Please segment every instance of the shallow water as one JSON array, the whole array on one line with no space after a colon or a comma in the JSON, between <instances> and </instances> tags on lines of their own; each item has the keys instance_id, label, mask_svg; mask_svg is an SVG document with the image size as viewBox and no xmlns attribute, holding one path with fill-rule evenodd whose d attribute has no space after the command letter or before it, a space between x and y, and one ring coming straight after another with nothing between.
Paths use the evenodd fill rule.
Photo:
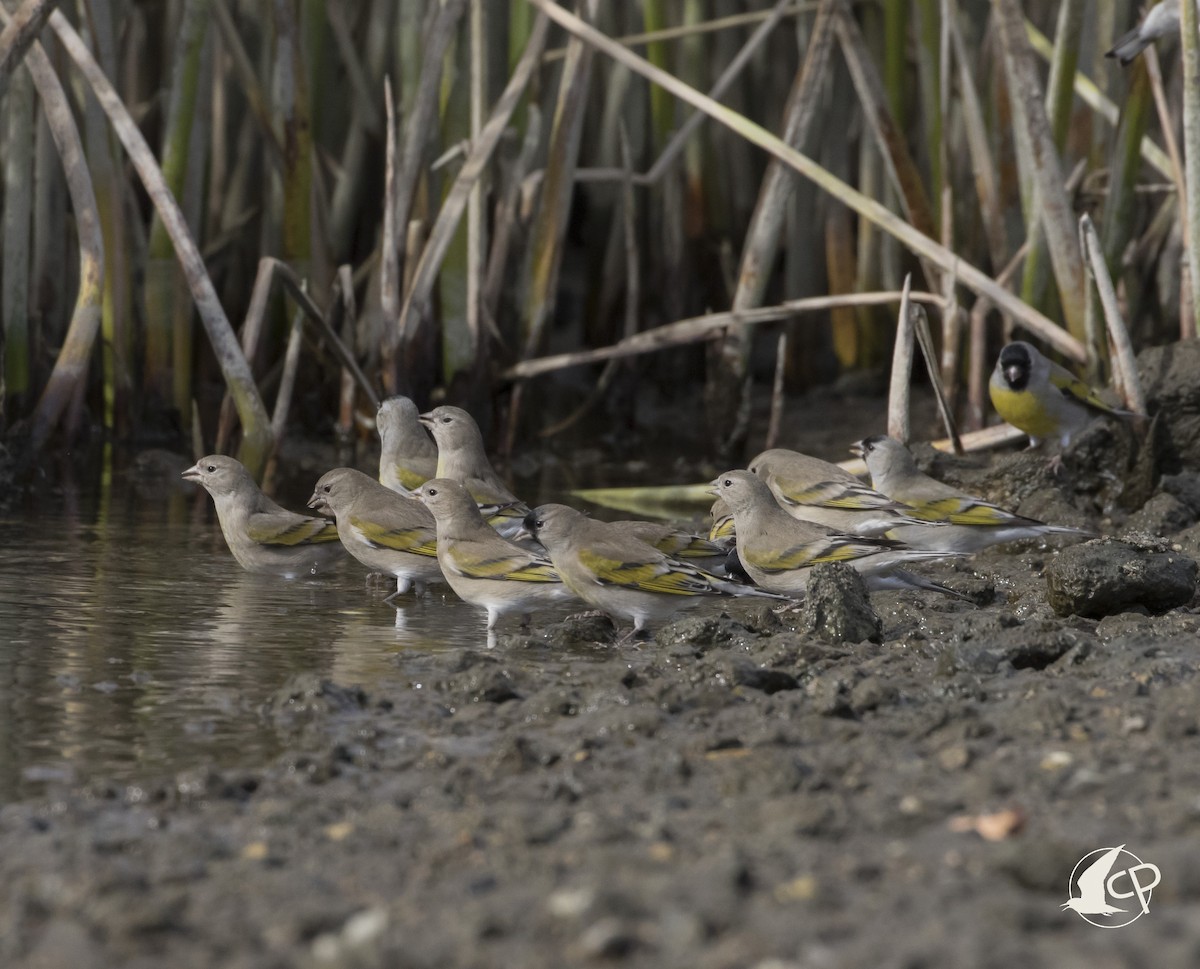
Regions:
<instances>
[{"instance_id":1,"label":"shallow water","mask_svg":"<svg viewBox=\"0 0 1200 969\"><path fill-rule=\"evenodd\" d=\"M57 785L96 779L133 782L195 767L260 763L279 749L274 730L258 711L264 700L296 673L311 673L366 687L380 678L420 679L430 654L448 649L486 646L485 614L447 593L401 598L396 608L382 602L389 586L366 587L366 571L351 558L328 576L292 581L249 575L240 569L226 550L207 495L164 494L145 497L120 495L83 503L68 495L35 496L26 507L0 515L0 802L42 794Z\"/></svg>"}]
</instances>

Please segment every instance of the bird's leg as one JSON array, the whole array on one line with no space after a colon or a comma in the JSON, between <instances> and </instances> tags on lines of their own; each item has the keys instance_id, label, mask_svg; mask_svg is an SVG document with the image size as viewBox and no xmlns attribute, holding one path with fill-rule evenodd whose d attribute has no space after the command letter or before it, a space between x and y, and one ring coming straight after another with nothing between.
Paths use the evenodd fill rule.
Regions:
<instances>
[{"instance_id":1,"label":"bird's leg","mask_svg":"<svg viewBox=\"0 0 1200 969\"><path fill-rule=\"evenodd\" d=\"M396 590L385 598L383 601L389 604L399 596L408 592L413 586L412 581L406 578L397 576L396 581Z\"/></svg>"}]
</instances>

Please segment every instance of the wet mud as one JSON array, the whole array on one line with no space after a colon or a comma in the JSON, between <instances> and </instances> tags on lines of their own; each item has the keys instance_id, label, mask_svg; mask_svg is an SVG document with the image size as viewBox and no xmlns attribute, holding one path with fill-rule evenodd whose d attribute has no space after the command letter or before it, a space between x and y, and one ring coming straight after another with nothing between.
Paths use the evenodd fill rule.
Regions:
<instances>
[{"instance_id":1,"label":"wet mud","mask_svg":"<svg viewBox=\"0 0 1200 969\"><path fill-rule=\"evenodd\" d=\"M1196 595L1200 524L1200 425L1188 370L1143 354L1149 394L1186 419L1159 421L1142 442L1121 425L1096 424L1053 471L1037 452L962 458L922 453L935 472L1028 515L1103 532L1095 542L1011 545L923 572L971 601L922 592L873 593L867 600L838 567L816 578L809 604L792 609L746 600L716 603L659 627L648 642L626 643L606 619L583 615L425 659L418 679L398 655L393 675L365 684L296 677L256 712L288 749L268 765L227 772L200 768L133 786L92 784L0 808L0 963L6 966L441 967L612 965L647 967L1193 966L1200 963L1200 616ZM1146 917L1108 932L1063 909L1073 866L1091 850L1121 844L1162 871Z\"/></svg>"}]
</instances>

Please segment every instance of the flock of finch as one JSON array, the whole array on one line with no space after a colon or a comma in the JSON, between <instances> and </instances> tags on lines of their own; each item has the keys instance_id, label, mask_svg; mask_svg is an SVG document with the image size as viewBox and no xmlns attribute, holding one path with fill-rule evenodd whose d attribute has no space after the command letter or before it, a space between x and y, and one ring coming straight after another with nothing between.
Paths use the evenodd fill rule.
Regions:
<instances>
[{"instance_id":1,"label":"flock of finch","mask_svg":"<svg viewBox=\"0 0 1200 969\"><path fill-rule=\"evenodd\" d=\"M707 597L735 595L802 598L811 567L826 562L844 562L862 574L869 588L920 588L958 594L902 568L907 563L966 556L993 544L1054 534L1088 536L1087 532L1019 516L923 474L904 445L888 437L868 437L850 449L864 457L873 487L833 464L791 450L769 449L753 459L746 470L729 470L712 481L712 525L707 538L648 521L602 522L560 503L531 509L511 493L489 463L479 428L468 412L444 405L422 415L407 397L384 400L376 420L382 443L379 480L348 467L331 470L318 480L308 506L334 518L308 517L283 509L259 490L248 470L230 456L208 455L182 474L212 495L225 540L237 561L248 571L289 577L321 571L345 550L369 569L396 577L398 595L444 581L463 600L487 610L489 634L503 614L530 612L574 596L614 618L633 621L633 633ZM1099 399L1087 385L1022 341L1003 348L989 385L996 412L1031 438L1057 440L1063 445L1098 413L1124 415Z\"/></svg>"}]
</instances>

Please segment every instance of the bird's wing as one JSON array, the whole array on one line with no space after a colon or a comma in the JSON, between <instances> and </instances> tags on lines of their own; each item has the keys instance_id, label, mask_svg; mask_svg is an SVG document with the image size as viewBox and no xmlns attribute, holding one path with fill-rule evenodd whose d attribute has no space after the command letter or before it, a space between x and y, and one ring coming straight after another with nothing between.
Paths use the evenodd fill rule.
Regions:
<instances>
[{"instance_id":1,"label":"bird's wing","mask_svg":"<svg viewBox=\"0 0 1200 969\"><path fill-rule=\"evenodd\" d=\"M493 512L498 509L519 504L520 500L497 481L479 476L461 477L461 482L481 509L481 513L486 517L487 513L482 510L486 507Z\"/></svg>"},{"instance_id":2,"label":"bird's wing","mask_svg":"<svg viewBox=\"0 0 1200 969\"><path fill-rule=\"evenodd\" d=\"M408 491L415 491L427 480L433 476L398 462L393 465L393 472L396 480Z\"/></svg>"},{"instance_id":3,"label":"bird's wing","mask_svg":"<svg viewBox=\"0 0 1200 969\"><path fill-rule=\"evenodd\" d=\"M956 525L977 526L995 526L1025 524L1034 525L1039 524L1035 520L1016 515L986 500L963 495L958 497L949 497L927 501L915 502L909 514L919 518L931 521L946 521Z\"/></svg>"},{"instance_id":4,"label":"bird's wing","mask_svg":"<svg viewBox=\"0 0 1200 969\"><path fill-rule=\"evenodd\" d=\"M775 485L774 492L786 503L856 511L891 510L904 510L903 505L864 485L840 480L829 480L810 485L799 485L777 475L768 475L768 482Z\"/></svg>"},{"instance_id":5,"label":"bird's wing","mask_svg":"<svg viewBox=\"0 0 1200 969\"><path fill-rule=\"evenodd\" d=\"M1124 845L1122 844L1107 851L1088 867L1079 877L1077 881L1083 900L1090 905L1103 905L1106 899L1105 882Z\"/></svg>"},{"instance_id":6,"label":"bird's wing","mask_svg":"<svg viewBox=\"0 0 1200 969\"><path fill-rule=\"evenodd\" d=\"M511 551L501 548L495 544L469 541L457 541L450 547L439 561L444 569L448 568L459 575L468 578L540 583L560 583L561 578L549 560L534 556L514 546Z\"/></svg>"},{"instance_id":7,"label":"bird's wing","mask_svg":"<svg viewBox=\"0 0 1200 969\"><path fill-rule=\"evenodd\" d=\"M726 550L714 542L680 529L670 529L656 540L650 541L646 538L640 539L669 557L684 561L691 559L705 559L723 555Z\"/></svg>"},{"instance_id":8,"label":"bird's wing","mask_svg":"<svg viewBox=\"0 0 1200 969\"><path fill-rule=\"evenodd\" d=\"M281 513L257 513L250 515L247 524L247 536L257 544L295 547L306 544L317 544L338 540L336 524L328 519L304 517L285 512Z\"/></svg>"},{"instance_id":9,"label":"bird's wing","mask_svg":"<svg viewBox=\"0 0 1200 969\"><path fill-rule=\"evenodd\" d=\"M648 592L682 595L698 595L714 592L714 587L705 573L693 567L672 561L663 556L630 557L601 547L587 547L578 552L579 563L591 573L597 583Z\"/></svg>"},{"instance_id":10,"label":"bird's wing","mask_svg":"<svg viewBox=\"0 0 1200 969\"><path fill-rule=\"evenodd\" d=\"M1123 416L1129 415L1131 412L1116 408L1103 401L1088 384L1076 377L1060 365L1052 365L1049 378L1051 385L1066 397L1094 410L1104 413Z\"/></svg>"},{"instance_id":11,"label":"bird's wing","mask_svg":"<svg viewBox=\"0 0 1200 969\"><path fill-rule=\"evenodd\" d=\"M368 545L430 557L436 557L437 552L435 527L431 525L391 525L387 523L369 520L351 515L348 522L358 538Z\"/></svg>"},{"instance_id":12,"label":"bird's wing","mask_svg":"<svg viewBox=\"0 0 1200 969\"><path fill-rule=\"evenodd\" d=\"M895 547L895 543L857 539L848 536L833 535L778 548L765 548L755 545L739 547L739 554L747 558L750 565L768 573L781 573L822 563L849 562Z\"/></svg>"},{"instance_id":13,"label":"bird's wing","mask_svg":"<svg viewBox=\"0 0 1200 969\"><path fill-rule=\"evenodd\" d=\"M714 542L727 541L735 536L734 520L731 513L715 519L709 531L709 541Z\"/></svg>"}]
</instances>

